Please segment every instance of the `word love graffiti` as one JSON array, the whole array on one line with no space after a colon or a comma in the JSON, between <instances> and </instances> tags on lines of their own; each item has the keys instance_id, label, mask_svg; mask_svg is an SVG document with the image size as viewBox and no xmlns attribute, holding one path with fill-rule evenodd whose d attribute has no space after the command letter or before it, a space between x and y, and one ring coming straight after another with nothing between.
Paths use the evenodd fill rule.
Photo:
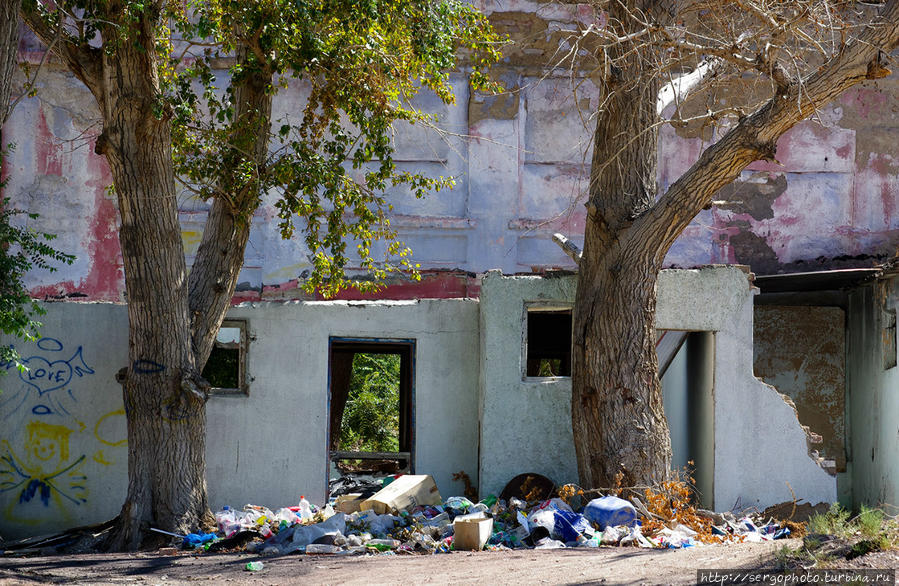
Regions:
<instances>
[{"instance_id":1,"label":"word love graffiti","mask_svg":"<svg viewBox=\"0 0 899 586\"><path fill-rule=\"evenodd\" d=\"M53 338L42 338L35 343L43 355L37 354L21 360L26 369L18 373L19 378L26 384L19 389L4 393L0 398L0 414L5 420L28 404L33 415L70 414L60 399L75 400L70 384L76 377L80 378L95 373L94 369L84 362L81 345L67 358L60 357L68 355L62 342ZM0 364L0 368L11 369L15 367L13 363ZM29 399L29 395L34 397L36 391L37 402Z\"/></svg>"},{"instance_id":2,"label":"word love graffiti","mask_svg":"<svg viewBox=\"0 0 899 586\"><path fill-rule=\"evenodd\" d=\"M28 369L19 373L20 378L38 391L42 395L67 386L74 376L82 377L87 374L94 374L94 370L85 363L82 356L82 348L80 345L72 357L64 360L49 361L41 356L33 356L21 361ZM62 345L59 341L51 338L45 338L38 341L38 347L44 350L53 351L62 351Z\"/></svg>"}]
</instances>

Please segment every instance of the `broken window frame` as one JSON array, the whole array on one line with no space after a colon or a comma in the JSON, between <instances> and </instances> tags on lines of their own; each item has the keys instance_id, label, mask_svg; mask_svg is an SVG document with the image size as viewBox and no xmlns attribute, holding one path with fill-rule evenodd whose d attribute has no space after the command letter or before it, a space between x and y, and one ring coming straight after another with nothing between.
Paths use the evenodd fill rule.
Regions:
<instances>
[{"instance_id":1,"label":"broken window frame","mask_svg":"<svg viewBox=\"0 0 899 586\"><path fill-rule=\"evenodd\" d=\"M521 368L522 381L537 382L545 382L561 380L571 380L571 362L572 338L568 340L567 369L564 364L565 358L561 358L562 362L561 370L564 374L549 376L536 376L528 374L529 352L529 314L534 313L545 313L566 314L572 319L573 304L560 302L534 301L524 303L522 321Z\"/></svg>"},{"instance_id":2,"label":"broken window frame","mask_svg":"<svg viewBox=\"0 0 899 586\"><path fill-rule=\"evenodd\" d=\"M401 473L409 474L414 473L415 437L415 375L416 339L336 337L329 337L327 394L328 400L328 423L327 444L328 462L334 462L340 460L380 460L397 461ZM349 353L353 356L357 354L400 354L399 429L399 452L365 452L345 451L332 449L333 441L332 435L334 424L332 383L335 351ZM352 369L352 358L350 358L350 369Z\"/></svg>"},{"instance_id":3,"label":"broken window frame","mask_svg":"<svg viewBox=\"0 0 899 586\"><path fill-rule=\"evenodd\" d=\"M219 329L228 328L238 328L240 331L240 340L235 344L225 344L218 342L217 337L213 347L213 353L216 348L237 349L239 351L237 363L238 371L237 376L238 386L233 388L223 387L210 387L209 393L213 396L249 396L249 382L247 374L247 363L249 339L248 330L248 320L244 319L224 319Z\"/></svg>"}]
</instances>

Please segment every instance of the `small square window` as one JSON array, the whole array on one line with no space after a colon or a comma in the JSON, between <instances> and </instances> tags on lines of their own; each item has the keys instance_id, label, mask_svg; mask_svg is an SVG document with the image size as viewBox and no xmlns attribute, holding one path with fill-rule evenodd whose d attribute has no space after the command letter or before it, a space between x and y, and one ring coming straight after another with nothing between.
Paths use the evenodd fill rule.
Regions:
<instances>
[{"instance_id":1,"label":"small square window","mask_svg":"<svg viewBox=\"0 0 899 586\"><path fill-rule=\"evenodd\" d=\"M247 331L247 323L242 320L224 320L217 336L211 353L202 373L211 386L210 393L224 395L248 394L248 387L246 375Z\"/></svg>"},{"instance_id":2,"label":"small square window","mask_svg":"<svg viewBox=\"0 0 899 586\"><path fill-rule=\"evenodd\" d=\"M525 377L571 377L571 352L572 326L571 309L528 307L526 313L526 360Z\"/></svg>"}]
</instances>

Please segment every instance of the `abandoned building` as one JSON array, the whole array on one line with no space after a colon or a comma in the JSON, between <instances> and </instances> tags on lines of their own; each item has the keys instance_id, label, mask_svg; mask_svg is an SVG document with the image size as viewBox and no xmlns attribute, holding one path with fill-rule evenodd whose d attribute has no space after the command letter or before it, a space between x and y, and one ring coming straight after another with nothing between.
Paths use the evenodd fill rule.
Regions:
<instances>
[{"instance_id":1,"label":"abandoned building","mask_svg":"<svg viewBox=\"0 0 899 586\"><path fill-rule=\"evenodd\" d=\"M354 356L363 353L398 355L396 452L388 455L401 469L434 475L442 495L461 494L465 485L452 474L465 471L482 495L495 493L518 472L538 472L559 483L577 481L570 425L570 311L574 298L574 264L550 238L555 231L581 241L585 222L583 198L589 166L590 122L578 114L597 107L586 79L574 97L568 75L545 76L538 50L512 53L495 73L511 91L493 98L472 94L462 73L453 76L457 105L450 107L422 94L418 104L439 115L446 137L416 127L396 129L398 166L458 178L455 190L419 200L407 193L391 193L395 225L423 268L422 282L393 281L376 296L347 292L335 301L308 295L299 288L311 267L301 239L282 240L274 223L273 193L256 214L238 290L217 346L226 371L208 404L208 486L212 508L253 502L273 507L293 503L302 495L321 503L341 453L332 437L345 405ZM656 328L676 467L693 460L703 505L720 510L769 505L789 500L899 505L899 377L896 342L899 271L888 262L899 246L899 82L894 76L855 88L780 140L776 157L783 164L755 163L691 224L671 250L660 282ZM54 274L35 272L29 281L34 296L46 300L44 337L34 344L14 342L31 370L23 375L11 370L0 381L0 535L13 538L103 520L117 514L127 488L127 447L121 390L113 376L127 361L126 298L109 169L93 151L98 117L90 94L72 76L51 64L41 76L37 96L21 101L3 131L3 142L16 144L2 171L13 206L41 213L33 227L59 235L54 245L78 259ZM666 126L659 149L659 184L665 190L713 138ZM510 30L578 19L576 7L514 3L492 9L494 21ZM189 264L199 242L208 204L185 195L181 205L182 233ZM275 102L279 113L301 108L301 91L288 91ZM41 48L26 36L21 58L38 62Z\"/></svg>"}]
</instances>

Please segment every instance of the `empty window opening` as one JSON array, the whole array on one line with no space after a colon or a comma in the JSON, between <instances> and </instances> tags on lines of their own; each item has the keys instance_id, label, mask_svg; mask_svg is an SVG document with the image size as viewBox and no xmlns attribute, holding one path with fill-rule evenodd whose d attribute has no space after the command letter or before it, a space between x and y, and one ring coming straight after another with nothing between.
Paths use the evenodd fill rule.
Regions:
<instances>
[{"instance_id":1,"label":"empty window opening","mask_svg":"<svg viewBox=\"0 0 899 586\"><path fill-rule=\"evenodd\" d=\"M212 394L248 394L248 388L246 377L247 325L243 320L225 320L219 330L212 350L202 373L203 377L210 383Z\"/></svg>"},{"instance_id":2,"label":"empty window opening","mask_svg":"<svg viewBox=\"0 0 899 586\"><path fill-rule=\"evenodd\" d=\"M571 377L571 356L572 322L570 309L560 309L529 307L526 312L526 377Z\"/></svg>"},{"instance_id":3,"label":"empty window opening","mask_svg":"<svg viewBox=\"0 0 899 586\"><path fill-rule=\"evenodd\" d=\"M412 393L414 341L351 341L332 338L330 356L330 426L329 443L330 459L332 463L331 480L349 474L378 474L407 473L412 471Z\"/></svg>"}]
</instances>

